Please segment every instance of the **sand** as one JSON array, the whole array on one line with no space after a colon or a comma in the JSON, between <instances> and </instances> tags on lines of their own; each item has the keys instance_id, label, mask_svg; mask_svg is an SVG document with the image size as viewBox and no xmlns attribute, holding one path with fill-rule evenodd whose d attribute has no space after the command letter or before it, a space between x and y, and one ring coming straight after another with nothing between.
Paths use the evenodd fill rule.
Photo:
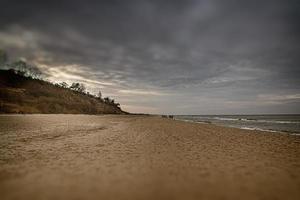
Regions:
<instances>
[{"instance_id":1,"label":"sand","mask_svg":"<svg viewBox=\"0 0 300 200\"><path fill-rule=\"evenodd\" d=\"M221 127L209 124L199 124L179 121L157 117L135 116L124 116L52 115L15 115L11 116L0 116L0 200L13 199L99 199L110 200L126 199L130 200L159 199L300 199L300 137L286 134L261 132Z\"/></svg>"}]
</instances>

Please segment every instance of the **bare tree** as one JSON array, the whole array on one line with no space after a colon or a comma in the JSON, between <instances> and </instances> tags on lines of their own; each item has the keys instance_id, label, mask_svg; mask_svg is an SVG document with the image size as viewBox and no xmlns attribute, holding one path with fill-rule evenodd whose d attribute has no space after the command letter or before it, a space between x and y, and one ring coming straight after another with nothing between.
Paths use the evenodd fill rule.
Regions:
<instances>
[{"instance_id":1,"label":"bare tree","mask_svg":"<svg viewBox=\"0 0 300 200\"><path fill-rule=\"evenodd\" d=\"M85 93L86 89L85 85L81 83L72 83L72 86L71 84L70 89L76 91L76 92Z\"/></svg>"},{"instance_id":2,"label":"bare tree","mask_svg":"<svg viewBox=\"0 0 300 200\"><path fill-rule=\"evenodd\" d=\"M69 87L67 83L66 82L63 82L59 83L59 86L63 88L68 88Z\"/></svg>"},{"instance_id":3,"label":"bare tree","mask_svg":"<svg viewBox=\"0 0 300 200\"><path fill-rule=\"evenodd\" d=\"M110 102L110 98L108 97L106 97L103 99L105 103L109 103Z\"/></svg>"},{"instance_id":4,"label":"bare tree","mask_svg":"<svg viewBox=\"0 0 300 200\"><path fill-rule=\"evenodd\" d=\"M86 92L86 88L84 84L81 83L79 86L79 92L84 93Z\"/></svg>"},{"instance_id":5,"label":"bare tree","mask_svg":"<svg viewBox=\"0 0 300 200\"><path fill-rule=\"evenodd\" d=\"M102 98L102 94L100 90L97 95L97 98L100 99Z\"/></svg>"},{"instance_id":6,"label":"bare tree","mask_svg":"<svg viewBox=\"0 0 300 200\"><path fill-rule=\"evenodd\" d=\"M108 97L106 97L103 99L106 104L112 105L117 107L120 108L120 104L116 102L115 101L115 100Z\"/></svg>"},{"instance_id":7,"label":"bare tree","mask_svg":"<svg viewBox=\"0 0 300 200\"><path fill-rule=\"evenodd\" d=\"M10 63L10 68L14 69L15 70L17 74L28 77L35 79L37 79L41 78L42 73L39 69L39 68L34 65L30 65L25 62L26 61L20 60L15 62L14 61L11 65Z\"/></svg>"}]
</instances>

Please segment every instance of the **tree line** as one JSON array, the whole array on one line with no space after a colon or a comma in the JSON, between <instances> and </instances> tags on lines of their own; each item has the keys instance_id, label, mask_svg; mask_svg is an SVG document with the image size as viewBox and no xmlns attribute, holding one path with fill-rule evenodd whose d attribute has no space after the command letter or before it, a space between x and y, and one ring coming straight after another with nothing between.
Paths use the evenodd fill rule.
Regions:
<instances>
[{"instance_id":1,"label":"tree line","mask_svg":"<svg viewBox=\"0 0 300 200\"><path fill-rule=\"evenodd\" d=\"M8 60L6 52L0 49L0 68L13 71L14 73L28 78L35 79L43 80L42 77L42 72L37 66L30 64L29 64L23 60L19 60L8 64ZM52 83L48 81L46 81L57 87L58 87L71 90L77 93L91 97L96 99L107 104L115 106L120 107L119 103L115 102L115 100L109 97L102 98L102 94L100 90L99 91L96 95L92 94L88 92L85 85L81 83L75 82L70 85L65 82L57 83Z\"/></svg>"},{"instance_id":2,"label":"tree line","mask_svg":"<svg viewBox=\"0 0 300 200\"><path fill-rule=\"evenodd\" d=\"M56 83L55 86L67 89L69 89L76 92L92 97L98 99L98 100L110 105L114 105L115 106L120 107L120 104L116 102L115 101L115 100L109 97L102 98L102 94L101 91L97 91L99 92L95 95L90 93L86 90L86 86L85 85L81 83L75 82L70 85L65 82L60 82L62 83Z\"/></svg>"}]
</instances>

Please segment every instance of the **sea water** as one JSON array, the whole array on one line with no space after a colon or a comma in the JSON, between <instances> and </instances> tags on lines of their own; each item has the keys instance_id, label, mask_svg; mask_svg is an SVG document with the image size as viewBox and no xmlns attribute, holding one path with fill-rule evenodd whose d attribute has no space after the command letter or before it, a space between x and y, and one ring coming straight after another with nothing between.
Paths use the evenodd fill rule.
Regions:
<instances>
[{"instance_id":1,"label":"sea water","mask_svg":"<svg viewBox=\"0 0 300 200\"><path fill-rule=\"evenodd\" d=\"M243 129L254 130L260 130L278 132L284 132L296 134L300 134L300 115L176 115L175 119L194 122L201 123L210 123L219 125L239 128Z\"/></svg>"}]
</instances>

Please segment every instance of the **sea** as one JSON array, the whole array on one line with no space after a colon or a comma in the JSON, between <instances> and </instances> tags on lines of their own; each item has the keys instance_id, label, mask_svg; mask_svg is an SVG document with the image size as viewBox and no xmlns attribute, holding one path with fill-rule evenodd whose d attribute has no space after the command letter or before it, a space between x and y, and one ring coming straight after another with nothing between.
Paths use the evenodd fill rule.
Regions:
<instances>
[{"instance_id":1,"label":"sea","mask_svg":"<svg viewBox=\"0 0 300 200\"><path fill-rule=\"evenodd\" d=\"M198 123L209 123L218 125L238 128L242 129L253 130L257 130L275 132L289 133L297 135L300 135L300 114L298 115L178 115L174 116L175 119L180 120L193 122Z\"/></svg>"}]
</instances>

